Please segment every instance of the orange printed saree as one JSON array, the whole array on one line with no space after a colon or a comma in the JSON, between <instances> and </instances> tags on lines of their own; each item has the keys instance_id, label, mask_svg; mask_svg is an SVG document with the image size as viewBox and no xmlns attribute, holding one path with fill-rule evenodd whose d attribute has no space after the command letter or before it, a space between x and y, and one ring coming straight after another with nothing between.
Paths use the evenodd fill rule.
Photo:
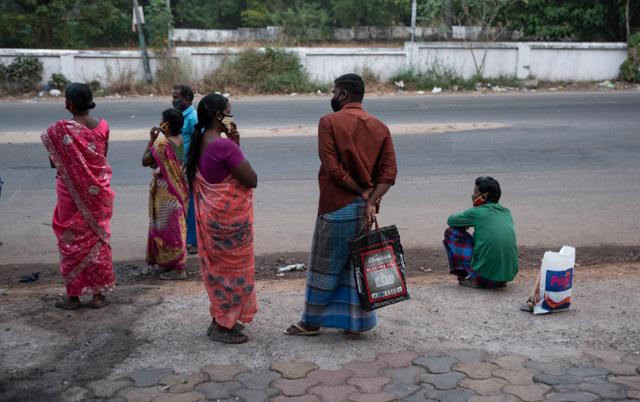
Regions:
<instances>
[{"instance_id":1,"label":"orange printed saree","mask_svg":"<svg viewBox=\"0 0 640 402\"><path fill-rule=\"evenodd\" d=\"M218 325L231 329L237 322L250 323L257 311L257 303L255 289L254 255L253 240L253 191L243 186L235 179L230 176L220 184L209 184L198 171L193 181L197 229L198 247L203 281L211 303L210 310L211 315Z\"/></svg>"}]
</instances>

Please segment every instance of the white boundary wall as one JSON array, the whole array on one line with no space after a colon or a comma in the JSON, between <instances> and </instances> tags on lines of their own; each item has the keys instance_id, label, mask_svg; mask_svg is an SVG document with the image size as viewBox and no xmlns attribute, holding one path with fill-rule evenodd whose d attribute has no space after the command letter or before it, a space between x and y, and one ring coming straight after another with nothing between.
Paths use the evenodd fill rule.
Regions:
<instances>
[{"instance_id":1,"label":"white boundary wall","mask_svg":"<svg viewBox=\"0 0 640 402\"><path fill-rule=\"evenodd\" d=\"M339 75L349 72L362 72L365 67L384 80L401 71L412 67L419 71L426 71L435 66L445 68L467 79L476 73L474 58L479 65L486 54L483 76L488 77L506 75L524 79L530 76L546 81L591 81L617 78L620 64L627 58L627 45L623 43L574 43L510 42L488 43L454 42L427 42L421 43L406 43L404 48L292 48L286 49L298 54L311 79L318 82L330 82ZM140 52L130 50L122 51L0 49L0 62L8 64L18 55L30 55L38 57L44 64L43 83L49 79L52 73L62 73L71 81L90 81L96 79L106 86L124 76L135 74L138 80L143 78ZM194 81L199 80L219 67L225 58L235 57L243 48L215 47L177 47L175 55L189 67ZM154 72L158 68L159 60L151 53L151 67Z\"/></svg>"}]
</instances>

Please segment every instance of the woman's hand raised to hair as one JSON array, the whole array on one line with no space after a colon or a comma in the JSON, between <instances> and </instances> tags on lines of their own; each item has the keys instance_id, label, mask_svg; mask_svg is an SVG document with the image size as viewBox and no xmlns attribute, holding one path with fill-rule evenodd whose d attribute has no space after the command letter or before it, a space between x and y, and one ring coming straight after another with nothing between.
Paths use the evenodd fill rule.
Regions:
<instances>
[{"instance_id":1,"label":"woman's hand raised to hair","mask_svg":"<svg viewBox=\"0 0 640 402\"><path fill-rule=\"evenodd\" d=\"M150 142L149 140L150 145L154 145L153 144L156 140L161 132L161 129L157 127L153 127L150 131Z\"/></svg>"}]
</instances>

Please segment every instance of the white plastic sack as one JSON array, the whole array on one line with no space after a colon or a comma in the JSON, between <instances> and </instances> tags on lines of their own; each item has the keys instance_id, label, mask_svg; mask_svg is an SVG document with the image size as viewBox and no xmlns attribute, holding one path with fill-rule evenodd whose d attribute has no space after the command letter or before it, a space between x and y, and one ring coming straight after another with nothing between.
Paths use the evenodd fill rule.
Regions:
<instances>
[{"instance_id":1,"label":"white plastic sack","mask_svg":"<svg viewBox=\"0 0 640 402\"><path fill-rule=\"evenodd\" d=\"M575 247L563 246L559 252L546 251L541 264L539 294L539 301L534 307L534 314L545 314L553 312L564 311L570 307L572 293L575 259Z\"/></svg>"}]
</instances>

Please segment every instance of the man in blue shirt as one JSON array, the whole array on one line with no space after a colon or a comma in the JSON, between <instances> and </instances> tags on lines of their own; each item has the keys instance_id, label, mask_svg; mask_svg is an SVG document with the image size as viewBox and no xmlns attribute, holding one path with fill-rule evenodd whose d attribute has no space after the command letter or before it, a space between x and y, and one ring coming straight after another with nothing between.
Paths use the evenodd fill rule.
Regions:
<instances>
[{"instance_id":1,"label":"man in blue shirt","mask_svg":"<svg viewBox=\"0 0 640 402\"><path fill-rule=\"evenodd\" d=\"M197 113L192 104L194 97L193 91L189 86L183 85L177 85L173 87L172 96L172 106L182 112L184 121L181 132L183 140L184 148L182 160L183 164L187 159L188 152L191 139L197 120ZM190 192L190 196L187 220L187 249L189 254L197 254L197 242L195 216L193 193Z\"/></svg>"}]
</instances>

